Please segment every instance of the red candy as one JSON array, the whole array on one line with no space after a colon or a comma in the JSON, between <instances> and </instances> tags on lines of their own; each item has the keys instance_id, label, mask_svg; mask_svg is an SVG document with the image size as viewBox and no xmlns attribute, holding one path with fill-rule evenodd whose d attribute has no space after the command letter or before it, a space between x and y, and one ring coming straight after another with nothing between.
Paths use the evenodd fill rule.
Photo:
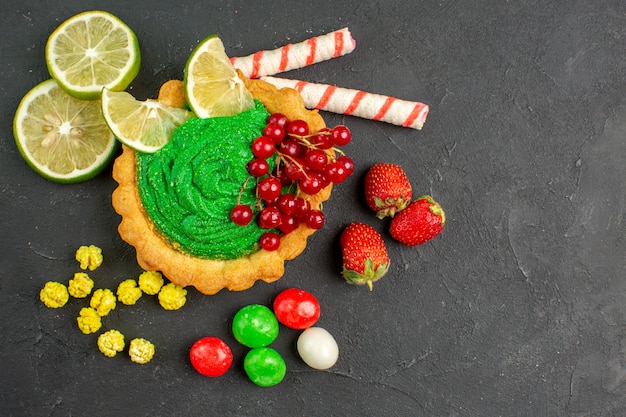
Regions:
<instances>
[{"instance_id":1,"label":"red candy","mask_svg":"<svg viewBox=\"0 0 626 417\"><path fill-rule=\"evenodd\" d=\"M320 316L320 305L315 296L308 292L297 288L291 288L280 292L275 299L273 305L274 312L279 322L288 327L294 329L305 329L310 327L316 323Z\"/></svg>"},{"instance_id":2,"label":"red candy","mask_svg":"<svg viewBox=\"0 0 626 417\"><path fill-rule=\"evenodd\" d=\"M210 336L197 340L192 346L190 350L190 361L195 370L202 375L209 377L217 377L222 375L227 372L231 365L233 360L232 352L229 346L219 338Z\"/></svg>"}]
</instances>

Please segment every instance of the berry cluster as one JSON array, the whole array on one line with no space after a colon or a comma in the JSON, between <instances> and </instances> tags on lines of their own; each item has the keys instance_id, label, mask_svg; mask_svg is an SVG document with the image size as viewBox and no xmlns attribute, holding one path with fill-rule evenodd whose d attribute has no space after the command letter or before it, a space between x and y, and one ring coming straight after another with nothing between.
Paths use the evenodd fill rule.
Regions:
<instances>
[{"instance_id":1,"label":"berry cluster","mask_svg":"<svg viewBox=\"0 0 626 417\"><path fill-rule=\"evenodd\" d=\"M262 135L253 140L251 147L253 158L247 163L247 171L256 182L257 204L252 207L238 202L229 215L235 224L242 226L248 225L257 213L258 226L269 231L261 236L259 243L262 248L269 251L278 249L280 242L280 233L288 234L304 223L309 228L320 229L326 220L322 211L311 207L308 197L314 195L332 183L337 184L342 182L354 172L353 160L336 147L347 145L352 139L351 131L343 125L323 129L317 132L311 132L306 121L302 120L289 121L285 114L275 113L269 116ZM269 229L277 229L278 233ZM270 163L273 160L273 169Z\"/></svg>"}]
</instances>

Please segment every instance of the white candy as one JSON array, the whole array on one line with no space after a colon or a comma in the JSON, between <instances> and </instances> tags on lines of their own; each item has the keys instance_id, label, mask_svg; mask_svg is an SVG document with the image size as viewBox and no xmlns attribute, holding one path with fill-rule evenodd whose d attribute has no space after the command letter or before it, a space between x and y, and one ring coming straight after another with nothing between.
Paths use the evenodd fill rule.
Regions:
<instances>
[{"instance_id":1,"label":"white candy","mask_svg":"<svg viewBox=\"0 0 626 417\"><path fill-rule=\"evenodd\" d=\"M299 354L305 363L312 368L320 370L324 370L333 366L337 361L339 352L337 343L331 334L321 327L310 327L302 332L297 341L297 349Z\"/></svg>"}]
</instances>

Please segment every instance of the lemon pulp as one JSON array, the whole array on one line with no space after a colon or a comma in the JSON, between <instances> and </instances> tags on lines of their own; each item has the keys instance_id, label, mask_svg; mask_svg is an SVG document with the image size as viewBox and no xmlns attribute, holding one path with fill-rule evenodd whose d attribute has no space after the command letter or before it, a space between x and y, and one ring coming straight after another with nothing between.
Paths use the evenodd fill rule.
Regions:
<instances>
[{"instance_id":1,"label":"lemon pulp","mask_svg":"<svg viewBox=\"0 0 626 417\"><path fill-rule=\"evenodd\" d=\"M130 94L126 92L114 92L104 88L102 95L102 112L108 125L118 139L123 143L137 151L151 153L159 149L171 140L172 135L177 128L190 118L193 117L193 113L185 109L166 106L155 100L138 101Z\"/></svg>"},{"instance_id":2,"label":"lemon pulp","mask_svg":"<svg viewBox=\"0 0 626 417\"><path fill-rule=\"evenodd\" d=\"M45 49L46 64L52 77L57 80L60 86L72 96L83 99L99 99L103 86L115 91L123 91L139 73L140 61L139 43L136 36L132 30L118 18L104 11L87 11L74 16L63 22L49 37Z\"/></svg>"},{"instance_id":3,"label":"lemon pulp","mask_svg":"<svg viewBox=\"0 0 626 417\"><path fill-rule=\"evenodd\" d=\"M60 88L56 81L51 79L36 86L25 95L19 105L14 120L14 136L20 154L33 169L44 177L57 182L71 183L90 179L99 173L107 165L114 153L117 141L102 116L99 100L81 100L70 96Z\"/></svg>"},{"instance_id":4,"label":"lemon pulp","mask_svg":"<svg viewBox=\"0 0 626 417\"><path fill-rule=\"evenodd\" d=\"M198 117L203 118L222 116L232 116L254 108L254 100L235 70L225 52L223 44L219 37L213 35L203 40L194 50L187 61L184 77L184 85L186 97L190 107Z\"/></svg>"}]
</instances>

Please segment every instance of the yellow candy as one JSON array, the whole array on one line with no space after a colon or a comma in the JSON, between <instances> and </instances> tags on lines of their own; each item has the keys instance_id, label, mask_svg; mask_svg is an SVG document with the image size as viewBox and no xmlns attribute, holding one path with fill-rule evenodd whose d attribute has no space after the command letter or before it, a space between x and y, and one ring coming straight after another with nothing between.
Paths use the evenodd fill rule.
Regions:
<instances>
[{"instance_id":1,"label":"yellow candy","mask_svg":"<svg viewBox=\"0 0 626 417\"><path fill-rule=\"evenodd\" d=\"M186 298L187 290L182 287L177 285L173 283L169 283L163 286L158 295L159 302L165 310L177 310L181 308L186 302Z\"/></svg>"},{"instance_id":2,"label":"yellow candy","mask_svg":"<svg viewBox=\"0 0 626 417\"><path fill-rule=\"evenodd\" d=\"M90 301L90 306L96 311L98 315L103 316L109 315L107 314L116 307L116 297L110 289L99 289L94 292Z\"/></svg>"},{"instance_id":3,"label":"yellow candy","mask_svg":"<svg viewBox=\"0 0 626 417\"><path fill-rule=\"evenodd\" d=\"M137 301L143 294L142 290L137 286L137 282L133 279L127 279L119 284L117 291L118 300L122 303L126 305L134 305Z\"/></svg>"},{"instance_id":4,"label":"yellow candy","mask_svg":"<svg viewBox=\"0 0 626 417\"><path fill-rule=\"evenodd\" d=\"M88 296L91 292L93 288L94 284L93 280L85 273L79 272L80 273L75 273L73 278L69 282L68 291L71 296L77 298L84 298Z\"/></svg>"},{"instance_id":5,"label":"yellow candy","mask_svg":"<svg viewBox=\"0 0 626 417\"><path fill-rule=\"evenodd\" d=\"M103 261L102 251L99 247L92 245L88 246L81 246L76 252L75 258L80 264L80 268L84 270L88 268L89 270L93 271L101 265Z\"/></svg>"},{"instance_id":6,"label":"yellow candy","mask_svg":"<svg viewBox=\"0 0 626 417\"><path fill-rule=\"evenodd\" d=\"M69 294L67 288L64 284L50 281L46 283L40 292L40 299L47 307L52 308L59 308L64 306L67 302L69 298Z\"/></svg>"},{"instance_id":7,"label":"yellow candy","mask_svg":"<svg viewBox=\"0 0 626 417\"><path fill-rule=\"evenodd\" d=\"M98 337L97 344L99 349L105 356L112 357L116 356L116 354L124 349L125 343L123 334L117 330L112 329L102 334Z\"/></svg>"},{"instance_id":8,"label":"yellow candy","mask_svg":"<svg viewBox=\"0 0 626 417\"><path fill-rule=\"evenodd\" d=\"M130 341L129 354L132 361L139 364L143 364L147 363L151 360L155 353L155 349L154 345L150 342L142 338L137 338Z\"/></svg>"},{"instance_id":9,"label":"yellow candy","mask_svg":"<svg viewBox=\"0 0 626 417\"><path fill-rule=\"evenodd\" d=\"M157 271L145 271L140 275L138 280L139 286L143 292L149 295L154 295L158 293L162 287L164 283L164 281L161 273Z\"/></svg>"},{"instance_id":10,"label":"yellow candy","mask_svg":"<svg viewBox=\"0 0 626 417\"><path fill-rule=\"evenodd\" d=\"M95 309L88 307L83 307L80 311L77 319L77 323L80 330L85 334L89 334L93 333L97 331L101 328L102 324L100 315L96 311Z\"/></svg>"}]
</instances>

